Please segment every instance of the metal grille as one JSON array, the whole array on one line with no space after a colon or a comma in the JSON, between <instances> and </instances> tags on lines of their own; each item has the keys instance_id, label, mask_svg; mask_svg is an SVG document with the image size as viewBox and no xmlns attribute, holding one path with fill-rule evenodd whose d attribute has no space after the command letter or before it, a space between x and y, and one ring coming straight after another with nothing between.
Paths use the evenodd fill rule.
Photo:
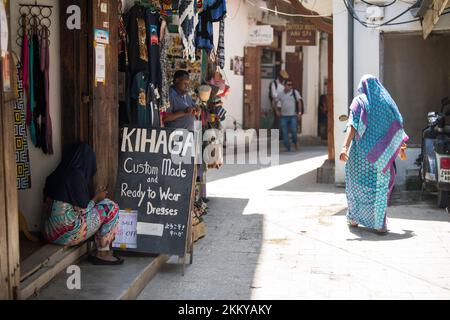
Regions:
<instances>
[{"instance_id":1,"label":"metal grille","mask_svg":"<svg viewBox=\"0 0 450 320\"><path fill-rule=\"evenodd\" d=\"M26 31L29 37L36 33L41 37L45 28L49 29L48 30L48 35L50 38L50 28L52 23L51 19L53 6L43 5L38 4L37 0L32 4L19 4L19 11L20 15L19 22L19 30L18 28L16 43L22 48L22 41Z\"/></svg>"}]
</instances>

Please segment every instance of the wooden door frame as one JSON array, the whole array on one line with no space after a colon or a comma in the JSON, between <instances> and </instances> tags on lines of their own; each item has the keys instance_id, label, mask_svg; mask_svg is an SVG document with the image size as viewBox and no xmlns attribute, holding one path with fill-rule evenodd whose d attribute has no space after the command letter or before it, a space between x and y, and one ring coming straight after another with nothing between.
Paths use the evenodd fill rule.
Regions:
<instances>
[{"instance_id":1,"label":"wooden door frame","mask_svg":"<svg viewBox=\"0 0 450 320\"><path fill-rule=\"evenodd\" d=\"M14 125L14 111L13 102L6 102L5 97L3 83L3 77L0 76L0 299L14 299L15 292L20 283L20 263L19 230L18 195L17 190L15 152ZM8 23L10 27L10 12L9 3L7 1L5 6ZM0 75L3 74L3 58L0 58ZM10 62L10 70L11 74L17 71ZM10 35L8 51L11 52L11 32ZM10 54L10 59L13 59Z\"/></svg>"},{"instance_id":2,"label":"wooden door frame","mask_svg":"<svg viewBox=\"0 0 450 320\"><path fill-rule=\"evenodd\" d=\"M255 47L244 47L244 104L244 129L253 129L260 130L261 116L261 61L262 47L257 46ZM248 50L255 50L258 59L251 61L248 57ZM254 99L251 99L252 95Z\"/></svg>"}]
</instances>

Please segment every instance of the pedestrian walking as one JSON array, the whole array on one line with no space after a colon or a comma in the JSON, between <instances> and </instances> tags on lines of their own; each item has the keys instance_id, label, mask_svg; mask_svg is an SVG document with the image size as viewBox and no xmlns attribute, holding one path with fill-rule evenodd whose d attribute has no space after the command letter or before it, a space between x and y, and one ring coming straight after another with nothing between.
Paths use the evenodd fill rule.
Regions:
<instances>
[{"instance_id":1,"label":"pedestrian walking","mask_svg":"<svg viewBox=\"0 0 450 320\"><path fill-rule=\"evenodd\" d=\"M361 80L358 90L359 95L355 97L350 107L350 115L347 127L347 132L340 155L340 160L347 162L345 167L346 177L346 192L348 203L347 221L350 226L355 227L359 225L374 229L381 233L387 233L386 212L388 203L395 181L394 161L400 153L401 159L405 159L406 143L409 139L403 128L403 119L394 100L376 77L369 75L364 75Z\"/></svg>"},{"instance_id":2,"label":"pedestrian walking","mask_svg":"<svg viewBox=\"0 0 450 320\"><path fill-rule=\"evenodd\" d=\"M285 83L288 79L289 78L289 74L285 70L281 70L279 74L278 75L277 79L271 82L269 89L269 99L270 101L274 119L272 125L271 129L280 129L280 119L277 112L277 108L279 99L279 94L283 92L285 87Z\"/></svg>"},{"instance_id":3,"label":"pedestrian walking","mask_svg":"<svg viewBox=\"0 0 450 320\"><path fill-rule=\"evenodd\" d=\"M290 152L291 150L291 144L289 138L289 134L290 132L292 141L297 151L299 147L298 144L298 122L301 117L303 108L303 104L302 98L299 92L293 88L293 83L291 80L287 80L285 84L284 90L278 94L278 98L277 115L280 119L280 125L282 132L283 139L283 143L287 151Z\"/></svg>"}]
</instances>

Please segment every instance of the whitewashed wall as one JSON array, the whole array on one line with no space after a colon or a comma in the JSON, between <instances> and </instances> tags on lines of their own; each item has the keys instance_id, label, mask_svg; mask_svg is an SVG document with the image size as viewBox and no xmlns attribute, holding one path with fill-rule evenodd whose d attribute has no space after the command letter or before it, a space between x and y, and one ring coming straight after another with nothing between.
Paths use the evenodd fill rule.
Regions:
<instances>
[{"instance_id":1,"label":"whitewashed wall","mask_svg":"<svg viewBox=\"0 0 450 320\"><path fill-rule=\"evenodd\" d=\"M226 19L225 30L225 52L226 58L225 73L231 88L230 94L224 99L225 107L228 112L226 121L223 124L225 128L234 128L233 122L236 121L240 124L243 124L243 106L244 84L244 77L241 75L235 75L233 71L230 70L230 59L235 56L244 57L244 48L247 44L249 27L248 16L248 8L243 1L241 4L240 1L227 1L227 5L228 15ZM215 36L217 36L219 32L215 32Z\"/></svg>"},{"instance_id":2,"label":"whitewashed wall","mask_svg":"<svg viewBox=\"0 0 450 320\"><path fill-rule=\"evenodd\" d=\"M344 183L344 164L339 161L339 153L343 143L344 135L345 123L340 122L338 118L340 115L348 113L348 107L351 101L347 101L348 91L348 83L347 71L348 67L347 24L347 14L345 6L341 0L334 0L333 6L334 18L334 102L335 129L336 165L335 173L336 183ZM380 32L421 32L422 28L419 22L412 23L401 25L384 27L377 29L369 29L364 27L356 21L354 23L355 27L354 72L354 84L355 92L361 77L365 74L371 74L381 78L382 62L380 59ZM405 179L405 169L411 167L418 154L418 150L408 150L409 161L399 163L399 174L397 180L398 184L403 183ZM402 12L412 5L402 2L398 2L395 4L386 8L384 21L388 20ZM441 17L434 30L450 30L450 15L446 15ZM356 7L359 16L363 18L366 5L358 1ZM398 22L415 19L410 13L406 13L403 17L395 22Z\"/></svg>"},{"instance_id":3,"label":"whitewashed wall","mask_svg":"<svg viewBox=\"0 0 450 320\"><path fill-rule=\"evenodd\" d=\"M317 46L303 46L303 90L302 94L305 102L305 112L302 118L302 135L309 136L317 136L318 118L318 105L320 81L319 73L320 49L319 33L317 33Z\"/></svg>"},{"instance_id":4,"label":"whitewashed wall","mask_svg":"<svg viewBox=\"0 0 450 320\"><path fill-rule=\"evenodd\" d=\"M41 0L38 4L53 5L52 24L50 30L51 35L50 42L50 110L53 127L53 136L54 150L55 154L51 156L43 154L41 150L34 147L30 139L28 141L30 151L30 155L32 179L32 188L28 190L19 192L19 208L26 218L31 231L35 231L40 230L42 214L43 190L46 177L55 169L59 162L61 157L61 105L60 82L60 59L59 24L60 4L58 0ZM12 50L20 56L21 49L17 46L16 41L19 17L19 1L10 1L11 21L11 27L10 34L12 41Z\"/></svg>"}]
</instances>

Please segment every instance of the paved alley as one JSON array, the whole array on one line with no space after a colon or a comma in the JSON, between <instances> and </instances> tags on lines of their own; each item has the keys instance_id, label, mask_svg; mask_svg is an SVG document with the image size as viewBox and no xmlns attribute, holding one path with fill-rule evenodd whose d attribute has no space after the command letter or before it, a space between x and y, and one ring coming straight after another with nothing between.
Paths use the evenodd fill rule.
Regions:
<instances>
[{"instance_id":1,"label":"paved alley","mask_svg":"<svg viewBox=\"0 0 450 320\"><path fill-rule=\"evenodd\" d=\"M187 267L185 276L181 276L181 268L176 259L171 260L150 283L140 295L140 299L365 299L450 299L450 217L444 210L435 209L433 197L424 202L398 199L388 210L390 234L381 236L363 228L351 229L346 226L346 203L344 189L329 185L315 184L316 170L326 160L326 149L319 147L308 147L297 153L280 155L280 165L271 167L229 165L218 171L209 171L208 176L209 213L205 218L208 230L207 236L196 244L193 265Z\"/></svg>"}]
</instances>

